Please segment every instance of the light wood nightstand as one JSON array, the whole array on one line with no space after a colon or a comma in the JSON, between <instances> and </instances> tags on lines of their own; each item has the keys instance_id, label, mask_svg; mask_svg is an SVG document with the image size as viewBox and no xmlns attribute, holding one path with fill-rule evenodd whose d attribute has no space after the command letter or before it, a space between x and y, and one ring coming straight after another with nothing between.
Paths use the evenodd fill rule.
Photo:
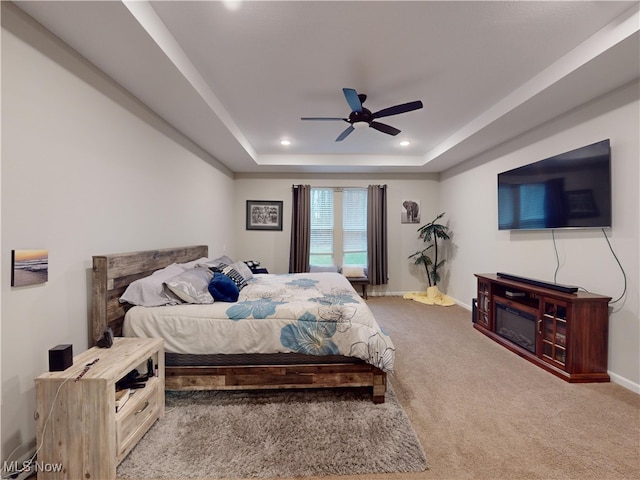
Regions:
<instances>
[{"instance_id":1,"label":"light wood nightstand","mask_svg":"<svg viewBox=\"0 0 640 480\"><path fill-rule=\"evenodd\" d=\"M35 379L36 397L37 445L41 446L37 458L38 465L47 466L46 470L38 472L38 479L50 479L105 480L116 478L116 467L133 448L154 422L164 415L164 343L162 339L122 338L116 337L111 348L92 348L74 357L73 365L64 371L44 373ZM148 379L144 388L138 389L116 414L115 401L116 383L136 368L141 375L147 373L147 363L150 358L158 374ZM86 365L99 359L87 369Z\"/></svg>"}]
</instances>

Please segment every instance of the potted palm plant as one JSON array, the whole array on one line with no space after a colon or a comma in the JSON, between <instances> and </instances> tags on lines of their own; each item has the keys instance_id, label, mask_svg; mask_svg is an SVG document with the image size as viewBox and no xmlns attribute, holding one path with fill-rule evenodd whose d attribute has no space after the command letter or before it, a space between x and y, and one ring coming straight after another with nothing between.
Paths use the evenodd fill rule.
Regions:
<instances>
[{"instance_id":1,"label":"potted palm plant","mask_svg":"<svg viewBox=\"0 0 640 480\"><path fill-rule=\"evenodd\" d=\"M429 244L423 249L416 252L407 258L413 259L415 265L424 265L429 285L429 288L436 287L441 278L438 270L446 263L445 259L440 260L438 254L438 240L450 240L449 229L445 224L436 223L446 214L443 212L437 216L434 220L425 225L421 226L417 231L420 239ZM433 249L433 261L427 252L431 249Z\"/></svg>"}]
</instances>

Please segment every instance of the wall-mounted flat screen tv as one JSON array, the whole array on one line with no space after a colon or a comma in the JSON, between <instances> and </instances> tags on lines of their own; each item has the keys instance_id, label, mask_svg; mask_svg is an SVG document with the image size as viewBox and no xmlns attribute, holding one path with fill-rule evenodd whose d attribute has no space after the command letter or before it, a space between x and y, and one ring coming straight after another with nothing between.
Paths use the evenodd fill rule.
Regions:
<instances>
[{"instance_id":1,"label":"wall-mounted flat screen tv","mask_svg":"<svg viewBox=\"0 0 640 480\"><path fill-rule=\"evenodd\" d=\"M608 139L498 174L498 221L500 230L580 228L600 228L611 227L612 213L611 155L610 140Z\"/></svg>"}]
</instances>

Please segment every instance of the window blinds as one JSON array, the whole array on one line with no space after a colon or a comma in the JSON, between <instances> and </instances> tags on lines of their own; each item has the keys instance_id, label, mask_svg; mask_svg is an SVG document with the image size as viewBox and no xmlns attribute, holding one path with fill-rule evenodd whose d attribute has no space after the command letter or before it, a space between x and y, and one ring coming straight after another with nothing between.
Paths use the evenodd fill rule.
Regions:
<instances>
[{"instance_id":1,"label":"window blinds","mask_svg":"<svg viewBox=\"0 0 640 480\"><path fill-rule=\"evenodd\" d=\"M333 241L334 219L334 206L333 189L329 188L311 188L311 215L310 228L311 232L310 245L311 264L320 265L331 265L333 262Z\"/></svg>"},{"instance_id":2,"label":"window blinds","mask_svg":"<svg viewBox=\"0 0 640 480\"><path fill-rule=\"evenodd\" d=\"M343 243L342 247L343 253L343 265L357 265L366 266L367 238L367 189L358 188L356 189L344 189L342 201L343 213Z\"/></svg>"},{"instance_id":3,"label":"window blinds","mask_svg":"<svg viewBox=\"0 0 640 480\"><path fill-rule=\"evenodd\" d=\"M311 235L310 242L310 265L316 265L367 266L367 188L341 188L323 187L311 189L310 222Z\"/></svg>"}]
</instances>

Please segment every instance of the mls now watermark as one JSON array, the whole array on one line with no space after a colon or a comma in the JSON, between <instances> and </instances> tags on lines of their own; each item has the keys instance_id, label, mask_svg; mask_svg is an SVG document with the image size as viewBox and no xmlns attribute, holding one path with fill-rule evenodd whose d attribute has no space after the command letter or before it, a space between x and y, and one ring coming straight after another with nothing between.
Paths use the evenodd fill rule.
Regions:
<instances>
[{"instance_id":1,"label":"mls now watermark","mask_svg":"<svg viewBox=\"0 0 640 480\"><path fill-rule=\"evenodd\" d=\"M23 472L27 473L38 472L60 472L64 469L62 463L48 463L28 460L23 462L16 461L4 462L2 468L3 472L12 473Z\"/></svg>"}]
</instances>

